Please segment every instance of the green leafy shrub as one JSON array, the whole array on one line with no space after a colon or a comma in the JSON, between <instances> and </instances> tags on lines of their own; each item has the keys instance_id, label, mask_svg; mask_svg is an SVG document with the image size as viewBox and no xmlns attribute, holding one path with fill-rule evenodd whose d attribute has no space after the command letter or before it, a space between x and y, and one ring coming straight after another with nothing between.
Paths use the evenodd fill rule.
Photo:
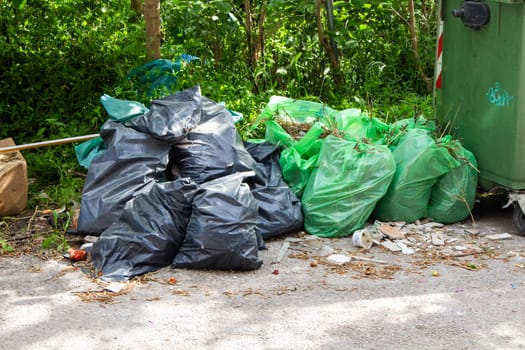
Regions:
<instances>
[{"instance_id":1,"label":"green leafy shrub","mask_svg":"<svg viewBox=\"0 0 525 350\"><path fill-rule=\"evenodd\" d=\"M360 107L371 115L391 121L421 114L432 118L432 105L427 83L422 79L422 75L432 76L435 45L435 2L416 2L415 16L419 47L419 64L415 59L407 19L407 2L350 0L334 1L334 28L328 29L326 9L322 9L322 26L327 36L337 47L339 66L335 70L319 40L319 28L316 19L316 3L296 0L241 1L237 0L169 0L161 2L162 32L162 57L173 60L184 52L201 58L185 66L177 76L180 90L199 84L205 95L244 115L238 127L244 138L261 136L248 126L274 94L324 103L339 110L352 107ZM13 137L18 144L95 133L107 118L99 102L100 96L105 93L117 98L136 100L148 105L150 100L138 94L126 77L130 70L145 63L145 34L143 18L131 10L129 0L113 0L109 2L74 0L17 1L0 1L0 138ZM79 168L71 144L24 152L31 177L32 204L64 203L79 199L83 178L73 174L84 171Z\"/></svg>"}]
</instances>

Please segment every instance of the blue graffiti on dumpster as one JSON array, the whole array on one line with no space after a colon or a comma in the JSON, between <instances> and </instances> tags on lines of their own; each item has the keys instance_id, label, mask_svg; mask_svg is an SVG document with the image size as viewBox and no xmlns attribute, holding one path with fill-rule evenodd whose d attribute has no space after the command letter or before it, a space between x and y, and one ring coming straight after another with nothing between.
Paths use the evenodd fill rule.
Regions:
<instances>
[{"instance_id":1,"label":"blue graffiti on dumpster","mask_svg":"<svg viewBox=\"0 0 525 350\"><path fill-rule=\"evenodd\" d=\"M496 82L494 87L490 87L487 92L486 95L488 98L489 103L495 105L499 107L510 107L510 102L514 100L514 96L511 96L508 91L502 88L500 83Z\"/></svg>"}]
</instances>

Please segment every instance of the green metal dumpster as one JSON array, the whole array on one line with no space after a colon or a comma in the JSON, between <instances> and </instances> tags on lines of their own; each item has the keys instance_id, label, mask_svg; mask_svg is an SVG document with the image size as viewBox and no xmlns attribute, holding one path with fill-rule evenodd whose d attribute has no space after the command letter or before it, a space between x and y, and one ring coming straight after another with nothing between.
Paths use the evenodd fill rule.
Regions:
<instances>
[{"instance_id":1,"label":"green metal dumpster","mask_svg":"<svg viewBox=\"0 0 525 350\"><path fill-rule=\"evenodd\" d=\"M525 235L525 150L525 0L462 1L458 0L441 0L440 8L434 98L436 117L447 131L460 139L465 147L474 153L478 161L480 189L487 191L500 187L508 190L510 200L515 206L513 222L521 234Z\"/></svg>"}]
</instances>

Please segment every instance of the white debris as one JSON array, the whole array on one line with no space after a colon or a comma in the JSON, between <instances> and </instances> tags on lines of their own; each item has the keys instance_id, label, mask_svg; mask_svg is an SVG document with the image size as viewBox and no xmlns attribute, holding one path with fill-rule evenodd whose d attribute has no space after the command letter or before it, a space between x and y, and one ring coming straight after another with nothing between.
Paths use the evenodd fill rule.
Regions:
<instances>
[{"instance_id":1,"label":"white debris","mask_svg":"<svg viewBox=\"0 0 525 350\"><path fill-rule=\"evenodd\" d=\"M389 240L385 240L380 242L380 245L393 252L396 252L401 251L401 248L395 243Z\"/></svg>"},{"instance_id":2,"label":"white debris","mask_svg":"<svg viewBox=\"0 0 525 350\"><path fill-rule=\"evenodd\" d=\"M431 236L432 244L435 246L441 246L445 244L445 238L443 234L438 232L432 232Z\"/></svg>"},{"instance_id":3,"label":"white debris","mask_svg":"<svg viewBox=\"0 0 525 350\"><path fill-rule=\"evenodd\" d=\"M104 290L115 293L119 293L120 292L125 288L127 284L123 283L115 282L110 282L106 287L105 285Z\"/></svg>"},{"instance_id":4,"label":"white debris","mask_svg":"<svg viewBox=\"0 0 525 350\"><path fill-rule=\"evenodd\" d=\"M86 235L85 237L84 235L84 242L89 243L95 243L97 241L99 237L90 235Z\"/></svg>"},{"instance_id":5,"label":"white debris","mask_svg":"<svg viewBox=\"0 0 525 350\"><path fill-rule=\"evenodd\" d=\"M414 249L413 249L409 247L404 243L400 241L397 241L396 243L401 249L402 253L407 255L416 253L415 252Z\"/></svg>"},{"instance_id":6,"label":"white debris","mask_svg":"<svg viewBox=\"0 0 525 350\"><path fill-rule=\"evenodd\" d=\"M423 225L424 227L429 229L440 228L444 227L445 225L441 223L435 222L430 222Z\"/></svg>"},{"instance_id":7,"label":"white debris","mask_svg":"<svg viewBox=\"0 0 525 350\"><path fill-rule=\"evenodd\" d=\"M348 256L341 254L333 254L327 257L327 262L331 264L338 265L343 265L350 262L352 258L349 256Z\"/></svg>"},{"instance_id":8,"label":"white debris","mask_svg":"<svg viewBox=\"0 0 525 350\"><path fill-rule=\"evenodd\" d=\"M281 246L280 250L276 259L273 263L280 263L285 256L290 246L290 242L284 241L282 245Z\"/></svg>"},{"instance_id":9,"label":"white debris","mask_svg":"<svg viewBox=\"0 0 525 350\"><path fill-rule=\"evenodd\" d=\"M484 236L490 240L501 240L512 239L512 235L511 235L507 233L503 233L499 234L496 234Z\"/></svg>"},{"instance_id":10,"label":"white debris","mask_svg":"<svg viewBox=\"0 0 525 350\"><path fill-rule=\"evenodd\" d=\"M361 261L376 263L381 264L389 264L389 262L387 261L376 259L369 258L360 256L354 256L356 255L352 256L353 259Z\"/></svg>"},{"instance_id":11,"label":"white debris","mask_svg":"<svg viewBox=\"0 0 525 350\"><path fill-rule=\"evenodd\" d=\"M471 235L478 235L480 232L480 230L478 229L465 229L465 232Z\"/></svg>"}]
</instances>

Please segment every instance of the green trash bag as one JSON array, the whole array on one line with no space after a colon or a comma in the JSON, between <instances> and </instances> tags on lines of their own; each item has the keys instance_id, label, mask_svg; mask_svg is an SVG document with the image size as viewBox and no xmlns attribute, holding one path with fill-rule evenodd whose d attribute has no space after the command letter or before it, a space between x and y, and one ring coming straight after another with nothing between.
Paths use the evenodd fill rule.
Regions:
<instances>
[{"instance_id":1,"label":"green trash bag","mask_svg":"<svg viewBox=\"0 0 525 350\"><path fill-rule=\"evenodd\" d=\"M443 145L438 145L430 135L429 131L425 129L415 128L407 131L393 152L396 163L396 172L386 195L378 202L374 216L381 221L400 221L413 222L425 216L431 193L433 187L440 177L461 164L453 157Z\"/></svg>"},{"instance_id":2,"label":"green trash bag","mask_svg":"<svg viewBox=\"0 0 525 350\"><path fill-rule=\"evenodd\" d=\"M273 144L277 145L281 147L291 147L295 142L292 136L285 131L275 120L270 120L266 122L265 140Z\"/></svg>"},{"instance_id":3,"label":"green trash bag","mask_svg":"<svg viewBox=\"0 0 525 350\"><path fill-rule=\"evenodd\" d=\"M320 103L309 101L293 99L281 96L272 96L270 100L258 117L255 122L253 128L257 127L258 124L270 120L274 120L284 122L291 122L301 124L312 124L317 121L321 121L329 119L335 120L340 117L340 112Z\"/></svg>"},{"instance_id":4,"label":"green trash bag","mask_svg":"<svg viewBox=\"0 0 525 350\"><path fill-rule=\"evenodd\" d=\"M445 141L445 142L450 151L461 164L441 177L432 189L430 200L427 210L427 217L431 217L434 221L446 224L454 223L463 220L469 216L475 204L478 177L477 162L475 156L458 142L459 141Z\"/></svg>"},{"instance_id":5,"label":"green trash bag","mask_svg":"<svg viewBox=\"0 0 525 350\"><path fill-rule=\"evenodd\" d=\"M432 133L436 132L437 128L433 120L427 120L424 116L420 116L413 118L408 118L399 120L391 124L388 131L386 131L386 144L394 148L399 142L409 129L419 128L424 129Z\"/></svg>"},{"instance_id":6,"label":"green trash bag","mask_svg":"<svg viewBox=\"0 0 525 350\"><path fill-rule=\"evenodd\" d=\"M376 203L385 195L395 172L395 163L392 153L386 146L369 144L356 141L351 141L332 136L327 136L321 148L317 164L310 177L305 189L301 200L305 219L305 229L308 233L323 237L339 237L346 236L363 227L375 207Z\"/></svg>"},{"instance_id":7,"label":"green trash bag","mask_svg":"<svg viewBox=\"0 0 525 350\"><path fill-rule=\"evenodd\" d=\"M340 111L341 115L337 123L337 130L342 131L345 136L357 139L365 139L373 143L383 144L387 133L390 129L389 125L376 118L370 117L362 112L358 109L349 109Z\"/></svg>"},{"instance_id":8,"label":"green trash bag","mask_svg":"<svg viewBox=\"0 0 525 350\"><path fill-rule=\"evenodd\" d=\"M322 127L319 123L315 123L311 128L301 139L282 151L279 160L284 180L298 198L300 198L307 183L311 173L317 161L318 156L323 140L319 139L323 131Z\"/></svg>"},{"instance_id":9,"label":"green trash bag","mask_svg":"<svg viewBox=\"0 0 525 350\"><path fill-rule=\"evenodd\" d=\"M282 151L280 156L279 163L280 164L284 180L297 197L301 198L305 187L312 171L317 161L318 156L316 155L306 159L299 154L295 148L291 147Z\"/></svg>"}]
</instances>

